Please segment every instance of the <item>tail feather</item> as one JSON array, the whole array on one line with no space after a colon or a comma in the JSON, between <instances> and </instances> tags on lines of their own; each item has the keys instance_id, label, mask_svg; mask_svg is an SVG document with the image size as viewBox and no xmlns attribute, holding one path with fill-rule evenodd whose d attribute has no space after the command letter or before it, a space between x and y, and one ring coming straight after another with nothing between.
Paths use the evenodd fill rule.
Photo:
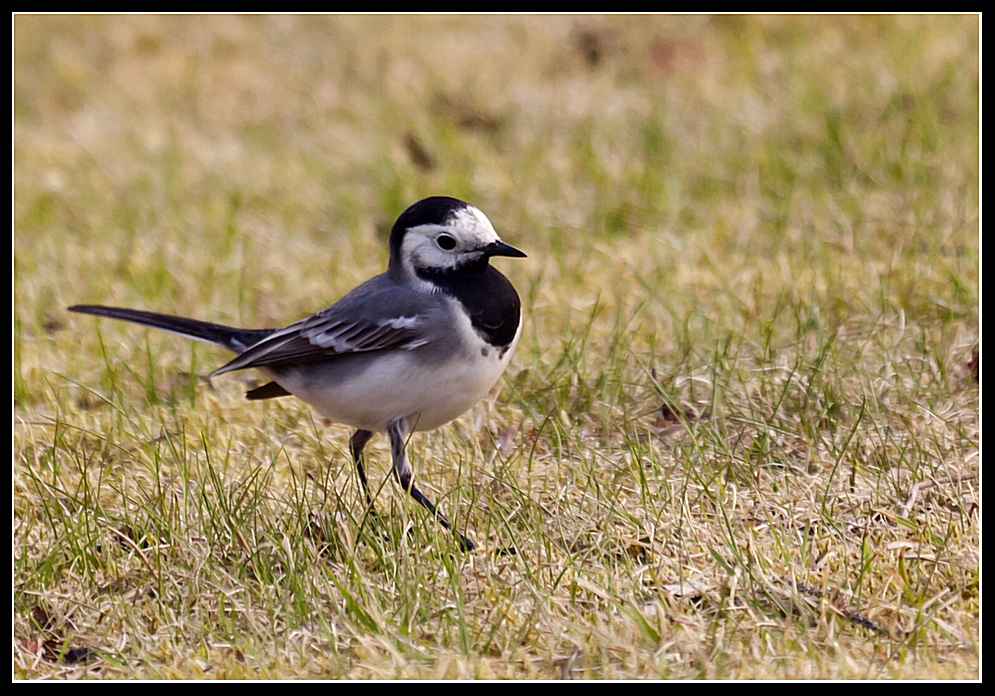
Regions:
<instances>
[{"instance_id":1,"label":"tail feather","mask_svg":"<svg viewBox=\"0 0 995 696\"><path fill-rule=\"evenodd\" d=\"M276 329L240 329L212 323L169 315L138 310L97 305L75 305L68 308L69 311L116 319L135 323L158 329L196 340L223 347L237 354L241 354L248 348L274 332Z\"/></svg>"}]
</instances>

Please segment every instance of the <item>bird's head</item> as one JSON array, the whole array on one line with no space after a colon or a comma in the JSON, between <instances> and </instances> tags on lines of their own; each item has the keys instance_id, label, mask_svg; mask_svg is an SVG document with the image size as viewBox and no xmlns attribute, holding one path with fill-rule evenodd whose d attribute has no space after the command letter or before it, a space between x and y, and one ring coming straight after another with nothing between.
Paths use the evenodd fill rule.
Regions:
<instances>
[{"instance_id":1,"label":"bird's head","mask_svg":"<svg viewBox=\"0 0 995 696\"><path fill-rule=\"evenodd\" d=\"M494 256L525 257L524 253L501 241L487 217L477 208L460 200L448 197L430 197L415 203L402 213L394 224L390 237L390 262L389 273L396 279L418 277L435 274L483 272L487 266L489 259Z\"/></svg>"}]
</instances>

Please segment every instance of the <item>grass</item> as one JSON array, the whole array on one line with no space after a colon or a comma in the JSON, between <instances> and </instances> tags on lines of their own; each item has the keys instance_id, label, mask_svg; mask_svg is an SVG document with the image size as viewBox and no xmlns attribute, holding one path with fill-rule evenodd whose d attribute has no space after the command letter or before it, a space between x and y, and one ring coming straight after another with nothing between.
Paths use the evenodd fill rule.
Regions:
<instances>
[{"instance_id":1,"label":"grass","mask_svg":"<svg viewBox=\"0 0 995 696\"><path fill-rule=\"evenodd\" d=\"M16 678L980 678L980 447L979 26L977 17L70 17L18 15L14 20L13 571L13 671ZM134 326L66 314L64 307L81 301L131 306L250 326L280 326L326 305L386 265L385 234L395 215L420 197L442 193L471 200L528 259L498 263L522 295L527 323L513 364L490 398L453 424L411 440L418 483L482 548L468 555L388 480L389 453L382 438L371 444L369 466L382 528L362 516L362 494L347 454L347 432L293 399L246 403L253 374L200 378L227 358L218 351Z\"/></svg>"}]
</instances>

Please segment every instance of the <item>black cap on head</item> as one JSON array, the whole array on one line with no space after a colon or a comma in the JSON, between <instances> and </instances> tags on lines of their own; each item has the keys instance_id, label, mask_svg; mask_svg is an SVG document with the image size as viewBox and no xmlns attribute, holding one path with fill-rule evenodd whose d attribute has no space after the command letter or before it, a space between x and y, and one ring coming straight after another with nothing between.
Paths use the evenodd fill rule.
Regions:
<instances>
[{"instance_id":1,"label":"black cap on head","mask_svg":"<svg viewBox=\"0 0 995 696\"><path fill-rule=\"evenodd\" d=\"M389 244L391 258L399 258L403 236L407 229L428 224L445 225L458 211L468 208L469 204L451 197L441 196L433 196L419 201L408 207L398 218L394 224L390 235Z\"/></svg>"}]
</instances>

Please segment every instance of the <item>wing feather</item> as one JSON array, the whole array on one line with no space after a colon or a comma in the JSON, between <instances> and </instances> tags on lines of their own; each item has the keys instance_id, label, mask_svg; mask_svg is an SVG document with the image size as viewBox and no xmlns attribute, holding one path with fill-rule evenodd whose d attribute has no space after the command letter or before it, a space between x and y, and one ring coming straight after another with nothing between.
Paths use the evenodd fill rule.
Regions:
<instances>
[{"instance_id":1,"label":"wing feather","mask_svg":"<svg viewBox=\"0 0 995 696\"><path fill-rule=\"evenodd\" d=\"M432 339L426 330L428 316L422 314L393 316L352 320L344 319L338 304L274 333L248 348L245 352L211 374L213 376L236 370L257 367L274 367L295 363L324 361L343 355L393 349L400 350L412 350L430 343Z\"/></svg>"}]
</instances>

